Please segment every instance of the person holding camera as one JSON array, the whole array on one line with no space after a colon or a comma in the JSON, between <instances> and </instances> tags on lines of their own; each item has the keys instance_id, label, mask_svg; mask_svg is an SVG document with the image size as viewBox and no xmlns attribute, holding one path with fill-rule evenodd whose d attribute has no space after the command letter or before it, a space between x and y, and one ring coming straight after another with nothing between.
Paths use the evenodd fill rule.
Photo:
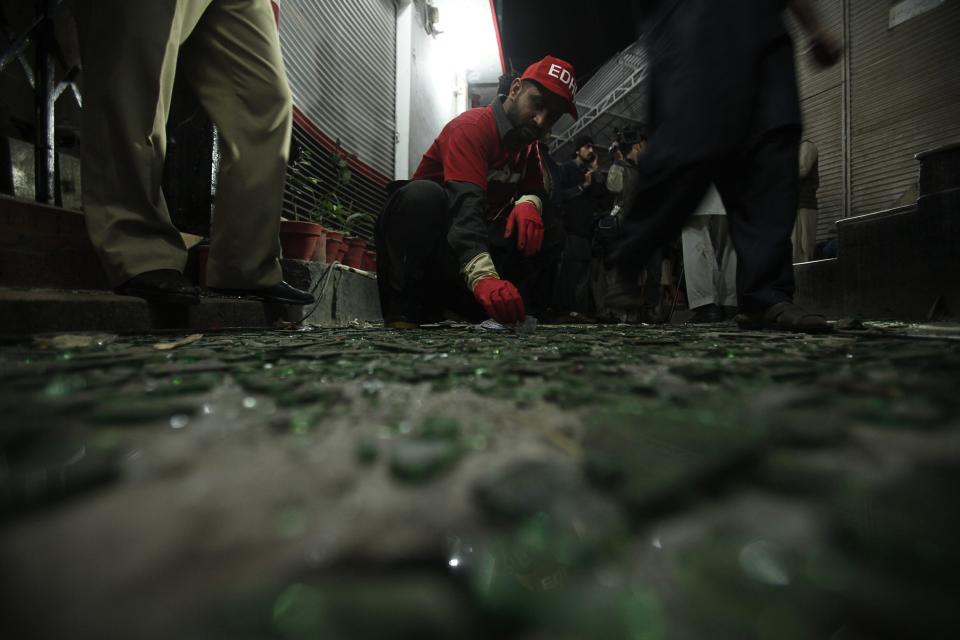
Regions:
<instances>
[{"instance_id":1,"label":"person holding camera","mask_svg":"<svg viewBox=\"0 0 960 640\"><path fill-rule=\"evenodd\" d=\"M594 246L597 257L594 261L591 282L599 316L620 316L638 311L640 322L660 322L657 310L660 299L660 284L662 264L662 252L658 250L650 254L644 270L644 287L640 289L637 278L620 278L615 270L603 267L603 259L621 238L623 222L626 216L643 216L639 162L647 147L647 137L644 131L636 127L629 127L618 133L617 147L624 155L623 160L615 160L607 174L606 189L614 198L613 208L597 220Z\"/></svg>"}]
</instances>

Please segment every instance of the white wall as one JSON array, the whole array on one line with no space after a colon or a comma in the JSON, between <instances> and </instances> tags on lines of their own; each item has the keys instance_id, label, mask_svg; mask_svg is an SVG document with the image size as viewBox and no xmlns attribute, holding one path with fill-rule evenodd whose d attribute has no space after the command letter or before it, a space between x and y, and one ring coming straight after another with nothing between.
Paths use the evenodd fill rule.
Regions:
<instances>
[{"instance_id":1,"label":"white wall","mask_svg":"<svg viewBox=\"0 0 960 640\"><path fill-rule=\"evenodd\" d=\"M395 179L406 179L414 172L421 158L446 123L468 107L467 82L495 82L501 72L500 55L489 0L432 0L440 11L442 33L432 35L427 33L422 0L403 0L398 9L397 66L397 117L398 137L395 167Z\"/></svg>"},{"instance_id":2,"label":"white wall","mask_svg":"<svg viewBox=\"0 0 960 640\"><path fill-rule=\"evenodd\" d=\"M414 11L411 57L411 113L409 139L409 173L414 172L423 154L446 123L467 108L457 98L457 72L450 49L450 34L427 35L421 11Z\"/></svg>"},{"instance_id":3,"label":"white wall","mask_svg":"<svg viewBox=\"0 0 960 640\"><path fill-rule=\"evenodd\" d=\"M398 3L397 12L397 33L396 44L397 48L396 63L397 67L396 82L396 147L394 157L394 178L400 180L409 177L409 163L411 100L412 43L414 6L410 0Z\"/></svg>"}]
</instances>

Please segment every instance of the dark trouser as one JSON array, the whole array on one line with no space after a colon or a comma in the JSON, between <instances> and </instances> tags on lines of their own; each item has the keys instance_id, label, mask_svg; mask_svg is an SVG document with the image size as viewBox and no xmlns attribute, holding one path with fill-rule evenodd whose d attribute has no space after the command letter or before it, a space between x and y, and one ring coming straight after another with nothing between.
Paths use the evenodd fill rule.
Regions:
<instances>
[{"instance_id":1,"label":"dark trouser","mask_svg":"<svg viewBox=\"0 0 960 640\"><path fill-rule=\"evenodd\" d=\"M652 310L656 307L660 300L663 257L663 251L659 248L651 252L647 261L645 268L645 278L643 288L643 303L645 308Z\"/></svg>"},{"instance_id":2,"label":"dark trouser","mask_svg":"<svg viewBox=\"0 0 960 640\"><path fill-rule=\"evenodd\" d=\"M660 301L660 295L664 252L662 248L656 248L649 252L647 259L641 264L639 270L616 269L610 257L623 240L624 232L622 226L606 227L595 239L593 247L594 254L599 257L590 264L590 284L596 311L601 314L625 308L633 308L633 304L624 305L623 293L636 291L640 271L645 272L645 276L642 298L635 296L632 302L641 303L643 307L653 311ZM611 295L616 304L608 304L607 297L608 291Z\"/></svg>"},{"instance_id":3,"label":"dark trouser","mask_svg":"<svg viewBox=\"0 0 960 640\"><path fill-rule=\"evenodd\" d=\"M742 311L761 310L779 302L792 301L794 289L791 236L795 220L798 191L797 165L800 136L800 127L788 126L768 132L758 139L716 161L705 161L672 170L664 178L641 194L639 200L653 206L645 211L642 219L624 221L625 237L614 250L610 260L626 278L636 278L653 252L679 233L702 200L711 182L715 184L727 211L730 235L738 255L737 279L738 303Z\"/></svg>"},{"instance_id":4,"label":"dark trouser","mask_svg":"<svg viewBox=\"0 0 960 640\"><path fill-rule=\"evenodd\" d=\"M442 319L445 311L451 311L471 321L481 321L487 316L466 285L457 256L446 239L453 218L447 193L442 186L430 181L414 181L401 186L392 194L378 220L376 232L376 246L378 257L378 285L384 319L404 317L415 322L427 322ZM511 282L520 290L528 313L535 315L547 306L552 287L552 280L564 241L563 229L548 211L544 216L545 233L541 252L527 259L516 249L516 236L504 239L506 215L489 223L488 248L500 277Z\"/></svg>"},{"instance_id":5,"label":"dark trouser","mask_svg":"<svg viewBox=\"0 0 960 640\"><path fill-rule=\"evenodd\" d=\"M591 252L590 240L580 235L568 232L563 253L561 259L552 305L555 311L586 313L591 311L591 293L589 283Z\"/></svg>"}]
</instances>

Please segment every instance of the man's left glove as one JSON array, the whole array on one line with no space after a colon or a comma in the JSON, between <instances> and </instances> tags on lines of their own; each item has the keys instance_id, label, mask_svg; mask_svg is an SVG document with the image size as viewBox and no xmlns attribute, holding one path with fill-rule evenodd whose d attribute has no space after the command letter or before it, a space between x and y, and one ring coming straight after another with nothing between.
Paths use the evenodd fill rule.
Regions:
<instances>
[{"instance_id":1,"label":"man's left glove","mask_svg":"<svg viewBox=\"0 0 960 640\"><path fill-rule=\"evenodd\" d=\"M532 201L521 200L513 208L507 220L504 238L508 239L513 235L515 227L517 234L517 247L526 258L536 255L540 251L544 236L544 227L541 215L536 205Z\"/></svg>"}]
</instances>

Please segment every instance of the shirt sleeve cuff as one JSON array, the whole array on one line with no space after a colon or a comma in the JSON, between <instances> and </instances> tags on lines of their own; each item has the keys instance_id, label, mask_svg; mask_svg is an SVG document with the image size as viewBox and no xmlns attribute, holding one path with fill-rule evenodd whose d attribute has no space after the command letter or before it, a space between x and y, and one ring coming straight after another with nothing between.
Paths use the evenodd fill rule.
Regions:
<instances>
[{"instance_id":1,"label":"shirt sleeve cuff","mask_svg":"<svg viewBox=\"0 0 960 640\"><path fill-rule=\"evenodd\" d=\"M468 287L472 291L479 280L486 277L500 278L489 252L482 252L476 256L465 265L462 271L465 277Z\"/></svg>"},{"instance_id":2,"label":"shirt sleeve cuff","mask_svg":"<svg viewBox=\"0 0 960 640\"><path fill-rule=\"evenodd\" d=\"M543 203L541 198L535 195L524 195L516 200L515 205L518 205L525 202L529 202L535 205L538 211L542 216L543 210Z\"/></svg>"}]
</instances>

